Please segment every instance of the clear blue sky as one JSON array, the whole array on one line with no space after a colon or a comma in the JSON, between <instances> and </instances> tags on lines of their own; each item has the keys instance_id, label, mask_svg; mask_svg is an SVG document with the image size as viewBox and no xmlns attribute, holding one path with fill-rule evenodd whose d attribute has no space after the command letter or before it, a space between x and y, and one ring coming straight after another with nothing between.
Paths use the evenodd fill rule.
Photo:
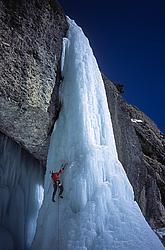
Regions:
<instances>
[{"instance_id":1,"label":"clear blue sky","mask_svg":"<svg viewBox=\"0 0 165 250\"><path fill-rule=\"evenodd\" d=\"M100 69L104 73L113 81L118 82L123 84L125 88L124 98L131 104L135 105L148 115L157 124L161 131L165 133L165 46L165 1L161 0L150 1L146 0L133 1L123 0L117 0L113 1L109 0L96 1L92 0L59 0L67 15L76 21L79 26L81 26L84 32L87 36L98 62Z\"/></svg>"}]
</instances>

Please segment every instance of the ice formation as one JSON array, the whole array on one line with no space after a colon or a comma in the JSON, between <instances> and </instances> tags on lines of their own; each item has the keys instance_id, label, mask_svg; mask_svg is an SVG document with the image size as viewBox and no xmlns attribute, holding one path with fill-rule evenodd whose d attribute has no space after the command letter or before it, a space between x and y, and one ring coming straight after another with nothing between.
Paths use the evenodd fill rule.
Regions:
<instances>
[{"instance_id":1,"label":"ice formation","mask_svg":"<svg viewBox=\"0 0 165 250\"><path fill-rule=\"evenodd\" d=\"M36 221L38 216L38 212L42 202L43 194L43 169L40 163L24 150L17 144L6 136L0 133L0 250L23 250L30 246L32 242L35 233L36 227Z\"/></svg>"},{"instance_id":2,"label":"ice formation","mask_svg":"<svg viewBox=\"0 0 165 250\"><path fill-rule=\"evenodd\" d=\"M46 250L50 249L71 250L103 250L107 249L112 250L160 250L164 248L155 234L148 225L143 216L137 204L134 200L134 194L131 186L121 164L118 160L112 126L105 93L103 81L95 58L89 44L88 40L83 33L80 27L68 19L70 27L68 33L68 38L64 40L64 47L62 57L62 68L64 79L61 89L62 110L54 128L49 149L44 193L45 193L44 201L39 216L36 235L31 250ZM69 163L69 165L63 174L64 194L64 199L56 198L57 202L53 203L51 199L53 190L50 175L51 170L59 170L61 159Z\"/></svg>"}]
</instances>

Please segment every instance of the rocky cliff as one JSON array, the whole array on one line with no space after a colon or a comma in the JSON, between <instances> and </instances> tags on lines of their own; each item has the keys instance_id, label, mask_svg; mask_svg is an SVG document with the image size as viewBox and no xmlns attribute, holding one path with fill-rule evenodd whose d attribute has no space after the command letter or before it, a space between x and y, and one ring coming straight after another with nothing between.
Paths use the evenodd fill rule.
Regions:
<instances>
[{"instance_id":1,"label":"rocky cliff","mask_svg":"<svg viewBox=\"0 0 165 250\"><path fill-rule=\"evenodd\" d=\"M13 139L30 152L39 160L46 160L47 150L49 138L48 134L58 113L59 108L58 95L58 90L60 79L60 74L59 67L62 43L62 39L65 35L68 27L64 13L57 1L37 0L0 0L0 46L1 50L0 71L0 77L1 81L0 88L0 131L6 134Z\"/></svg>"},{"instance_id":2,"label":"rocky cliff","mask_svg":"<svg viewBox=\"0 0 165 250\"><path fill-rule=\"evenodd\" d=\"M126 103L117 90L113 83L103 75L110 112L111 114L116 143L119 158L123 165L134 190L135 198L139 205L145 217L152 228L158 228L165 227L165 155L165 146L163 138L160 131L151 119L138 109Z\"/></svg>"}]
</instances>

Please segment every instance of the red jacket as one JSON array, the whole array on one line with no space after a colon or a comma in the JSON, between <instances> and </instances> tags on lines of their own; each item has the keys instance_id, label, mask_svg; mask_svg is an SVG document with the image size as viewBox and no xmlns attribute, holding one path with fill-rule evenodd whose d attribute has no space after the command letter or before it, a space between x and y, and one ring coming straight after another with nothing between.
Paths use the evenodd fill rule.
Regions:
<instances>
[{"instance_id":1,"label":"red jacket","mask_svg":"<svg viewBox=\"0 0 165 250\"><path fill-rule=\"evenodd\" d=\"M65 172L64 171L64 169L60 169L60 171L58 172L52 173L51 177L53 181L58 181L60 178L61 173Z\"/></svg>"}]
</instances>

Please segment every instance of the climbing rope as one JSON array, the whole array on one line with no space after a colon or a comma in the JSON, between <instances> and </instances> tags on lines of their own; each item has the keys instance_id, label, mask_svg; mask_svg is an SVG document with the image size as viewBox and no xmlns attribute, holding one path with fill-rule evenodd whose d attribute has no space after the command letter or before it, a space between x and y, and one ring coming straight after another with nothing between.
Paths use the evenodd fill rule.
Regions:
<instances>
[{"instance_id":1,"label":"climbing rope","mask_svg":"<svg viewBox=\"0 0 165 250\"><path fill-rule=\"evenodd\" d=\"M57 194L58 192L58 197L57 200L58 198L57 204L58 202L58 250L60 250L60 223L59 210L59 188Z\"/></svg>"}]
</instances>

